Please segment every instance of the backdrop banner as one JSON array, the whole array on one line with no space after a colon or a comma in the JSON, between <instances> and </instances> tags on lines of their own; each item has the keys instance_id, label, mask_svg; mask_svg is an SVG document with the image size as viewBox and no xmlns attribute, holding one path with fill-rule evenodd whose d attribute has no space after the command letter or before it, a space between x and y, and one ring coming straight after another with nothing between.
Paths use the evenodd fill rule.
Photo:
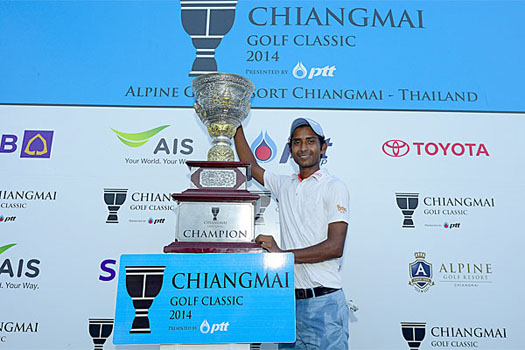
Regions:
<instances>
[{"instance_id":1,"label":"backdrop banner","mask_svg":"<svg viewBox=\"0 0 525 350\"><path fill-rule=\"evenodd\" d=\"M521 221L521 203L524 197L525 104L521 84L525 80L523 38L525 3L516 1L301 1L157 1L21 1L0 3L0 119L0 233L0 349L129 349L127 345L113 345L119 259L122 254L158 254L174 239L177 209L171 195L189 187L188 160L204 160L211 141L192 107L191 82L195 75L215 71L243 74L256 84L251 113L243 125L247 139L261 166L280 175L298 172L286 145L291 122L300 115L319 121L327 135L328 149L320 164L347 185L350 193L350 222L342 270L346 297L351 300L350 349L357 350L409 349L409 342L421 350L476 348L482 350L522 350L525 307L520 303L523 287L517 261L525 242ZM251 181L248 189L261 195L254 233L272 234L280 241L278 204L266 189ZM158 345L135 345L136 350L158 350ZM275 350L276 344L263 344L262 350Z\"/></svg>"}]
</instances>

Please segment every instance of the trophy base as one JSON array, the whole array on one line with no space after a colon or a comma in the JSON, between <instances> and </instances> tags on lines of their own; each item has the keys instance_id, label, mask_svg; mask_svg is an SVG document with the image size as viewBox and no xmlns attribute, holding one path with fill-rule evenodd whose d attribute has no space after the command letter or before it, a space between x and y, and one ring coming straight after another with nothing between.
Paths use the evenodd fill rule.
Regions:
<instances>
[{"instance_id":1,"label":"trophy base","mask_svg":"<svg viewBox=\"0 0 525 350\"><path fill-rule=\"evenodd\" d=\"M255 242L185 242L175 241L164 247L164 253L261 253L265 251Z\"/></svg>"}]
</instances>

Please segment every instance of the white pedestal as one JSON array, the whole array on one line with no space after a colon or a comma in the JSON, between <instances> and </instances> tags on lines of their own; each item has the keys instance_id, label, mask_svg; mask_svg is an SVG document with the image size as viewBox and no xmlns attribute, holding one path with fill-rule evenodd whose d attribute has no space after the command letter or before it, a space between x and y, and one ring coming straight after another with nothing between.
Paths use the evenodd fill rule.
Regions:
<instances>
[{"instance_id":1,"label":"white pedestal","mask_svg":"<svg viewBox=\"0 0 525 350\"><path fill-rule=\"evenodd\" d=\"M186 345L182 345L173 344L169 345L160 345L160 350L249 350L251 344L206 344Z\"/></svg>"}]
</instances>

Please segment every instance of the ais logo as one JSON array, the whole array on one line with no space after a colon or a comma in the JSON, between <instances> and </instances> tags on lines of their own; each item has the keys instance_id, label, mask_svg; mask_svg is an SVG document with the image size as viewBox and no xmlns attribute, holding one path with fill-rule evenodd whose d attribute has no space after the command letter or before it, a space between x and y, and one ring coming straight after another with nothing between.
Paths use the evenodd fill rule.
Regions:
<instances>
[{"instance_id":1,"label":"ais logo","mask_svg":"<svg viewBox=\"0 0 525 350\"><path fill-rule=\"evenodd\" d=\"M179 153L185 155L193 154L193 140L188 138L180 140L175 137L170 144L165 138L161 138L157 143L153 152L155 155L159 153L168 155L169 154L175 154ZM116 134L118 139L126 146L134 148L140 147L147 143L151 138L171 125L164 125L146 131L135 133L127 133L111 129Z\"/></svg>"},{"instance_id":2,"label":"ais logo","mask_svg":"<svg viewBox=\"0 0 525 350\"><path fill-rule=\"evenodd\" d=\"M0 144L0 153L14 153L20 148L20 158L50 158L54 131L34 130L25 130L21 146L18 144L19 136L12 134L5 134L1 135Z\"/></svg>"},{"instance_id":3,"label":"ais logo","mask_svg":"<svg viewBox=\"0 0 525 350\"><path fill-rule=\"evenodd\" d=\"M40 274L40 270L38 266L40 264L40 260L36 259L28 259L26 260L22 258L12 260L9 258L0 261L0 276L4 276L7 275L12 278L18 278L22 277L35 278ZM16 246L16 243L8 244L9 245L0 246L0 254L13 247ZM7 282L7 288L19 288L21 284L13 285ZM34 289L33 287L34 285L30 283L29 285L24 284L22 288L27 288Z\"/></svg>"}]
</instances>

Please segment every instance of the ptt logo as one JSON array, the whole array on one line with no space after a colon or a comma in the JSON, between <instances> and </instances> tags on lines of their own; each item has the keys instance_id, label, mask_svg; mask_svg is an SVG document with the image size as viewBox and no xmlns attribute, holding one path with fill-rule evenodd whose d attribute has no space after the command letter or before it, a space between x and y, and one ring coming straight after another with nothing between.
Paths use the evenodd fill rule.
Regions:
<instances>
[{"instance_id":1,"label":"ptt logo","mask_svg":"<svg viewBox=\"0 0 525 350\"><path fill-rule=\"evenodd\" d=\"M273 160L276 156L277 152L277 148L275 143L272 138L268 134L266 130L264 133L261 131L259 135L251 145L250 147L254 155L259 162L263 163L267 163Z\"/></svg>"},{"instance_id":2,"label":"ptt logo","mask_svg":"<svg viewBox=\"0 0 525 350\"><path fill-rule=\"evenodd\" d=\"M446 222L443 224L443 228L446 229L459 229L460 227L460 223L450 223L450 224Z\"/></svg>"},{"instance_id":3,"label":"ptt logo","mask_svg":"<svg viewBox=\"0 0 525 350\"><path fill-rule=\"evenodd\" d=\"M50 158L54 131L46 130L25 130L21 146L20 158ZM17 135L11 134L2 134L0 141L0 153L15 153L19 147L18 141L19 139Z\"/></svg>"},{"instance_id":4,"label":"ptt logo","mask_svg":"<svg viewBox=\"0 0 525 350\"><path fill-rule=\"evenodd\" d=\"M393 139L385 142L382 146L383 152L388 156L396 158L406 156L410 151L415 152L417 156L455 156L459 157L463 156L476 157L484 156L489 157L490 155L486 147L483 143L459 142L412 142L412 149L407 142L400 140Z\"/></svg>"},{"instance_id":5,"label":"ptt logo","mask_svg":"<svg viewBox=\"0 0 525 350\"><path fill-rule=\"evenodd\" d=\"M216 323L211 325L206 321L208 320L204 320L201 325L200 328L201 333L206 334L212 334L216 332L227 332L228 330L229 322Z\"/></svg>"},{"instance_id":6,"label":"ptt logo","mask_svg":"<svg viewBox=\"0 0 525 350\"><path fill-rule=\"evenodd\" d=\"M3 215L0 215L0 223L9 222L14 222L16 220L16 216L11 216L7 217Z\"/></svg>"},{"instance_id":7,"label":"ptt logo","mask_svg":"<svg viewBox=\"0 0 525 350\"><path fill-rule=\"evenodd\" d=\"M152 218L150 217L147 221L148 224L161 224L165 223L165 218Z\"/></svg>"},{"instance_id":8,"label":"ptt logo","mask_svg":"<svg viewBox=\"0 0 525 350\"><path fill-rule=\"evenodd\" d=\"M308 69L304 66L302 62L298 62L292 71L292 75L297 79L302 79L306 78L310 80L319 77L334 77L334 73L337 67L327 65L323 67L313 67Z\"/></svg>"},{"instance_id":9,"label":"ptt logo","mask_svg":"<svg viewBox=\"0 0 525 350\"><path fill-rule=\"evenodd\" d=\"M288 162L288 161L291 157L290 151L288 143L284 145L283 151L281 157L279 161L280 164L284 164ZM321 155L321 158L320 165L322 165L326 164L328 160L327 158L328 158L326 154L328 151L325 152L325 153ZM325 140L325 141L327 145L327 148L333 146L333 143L331 142L331 138L329 138Z\"/></svg>"}]
</instances>

